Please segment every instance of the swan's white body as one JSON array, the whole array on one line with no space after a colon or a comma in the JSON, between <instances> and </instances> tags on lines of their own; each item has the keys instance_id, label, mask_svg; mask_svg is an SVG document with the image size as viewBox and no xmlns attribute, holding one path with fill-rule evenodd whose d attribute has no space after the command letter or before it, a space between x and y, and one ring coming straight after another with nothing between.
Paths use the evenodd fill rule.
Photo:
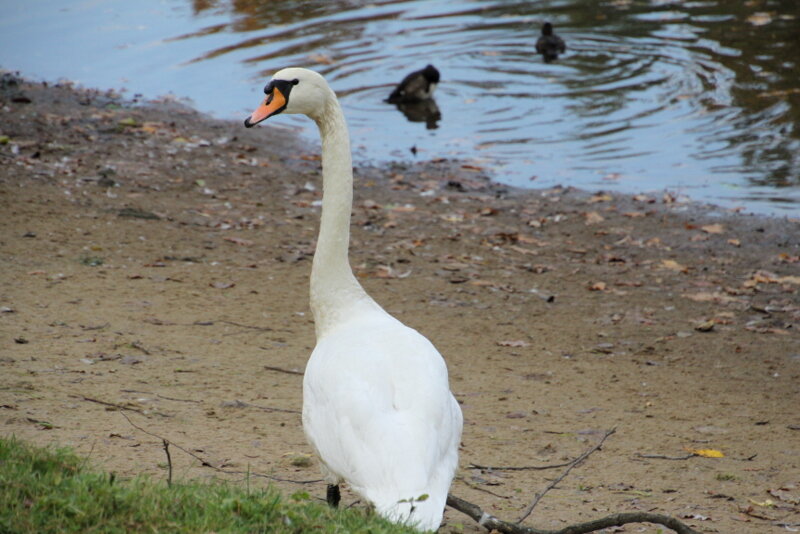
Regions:
<instances>
[{"instance_id":1,"label":"swan's white body","mask_svg":"<svg viewBox=\"0 0 800 534\"><path fill-rule=\"evenodd\" d=\"M318 124L322 140L323 199L320 229L311 275L310 299L316 327L317 343L306 367L303 386L303 426L308 439L319 458L323 474L330 484L346 481L352 489L374 505L379 513L393 521L405 523L422 530L435 530L440 526L448 490L457 467L458 448L462 429L462 413L449 388L447 367L441 355L426 338L389 315L365 292L352 273L348 260L349 228L352 203L352 161L346 124L336 96L321 76L309 70L292 68L278 71L268 87L285 87L274 96L285 99L282 109L268 96L265 104L273 109L254 113L248 126L281 111L306 114Z\"/></svg>"}]
</instances>

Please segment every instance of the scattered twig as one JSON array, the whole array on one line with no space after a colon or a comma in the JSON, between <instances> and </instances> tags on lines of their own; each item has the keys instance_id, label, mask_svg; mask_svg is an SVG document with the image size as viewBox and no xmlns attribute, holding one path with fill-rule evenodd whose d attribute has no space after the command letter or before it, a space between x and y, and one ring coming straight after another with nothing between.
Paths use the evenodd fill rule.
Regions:
<instances>
[{"instance_id":1,"label":"scattered twig","mask_svg":"<svg viewBox=\"0 0 800 534\"><path fill-rule=\"evenodd\" d=\"M262 331L272 331L273 329L269 327L265 327L249 325L238 323L233 321L225 320L220 320L217 322L229 324L234 326Z\"/></svg>"},{"instance_id":2,"label":"scattered twig","mask_svg":"<svg viewBox=\"0 0 800 534\"><path fill-rule=\"evenodd\" d=\"M302 372L290 369L286 369L278 367L265 365L264 368L268 370L290 374L303 376L305 374Z\"/></svg>"},{"instance_id":3,"label":"scattered twig","mask_svg":"<svg viewBox=\"0 0 800 534\"><path fill-rule=\"evenodd\" d=\"M485 470L504 471L543 470L565 467L571 464L575 460L563 463L541 466L487 466L471 463L469 464L469 468L473 468Z\"/></svg>"},{"instance_id":4,"label":"scattered twig","mask_svg":"<svg viewBox=\"0 0 800 534\"><path fill-rule=\"evenodd\" d=\"M521 517L517 521L519 524L527 518L544 495L566 477L573 468L587 458L591 454L600 448L608 437L615 433L617 429L613 428L606 431L604 435L598 443L586 451L570 463L566 470L558 477L551 482L543 491L537 494L532 502L526 509Z\"/></svg>"},{"instance_id":5,"label":"scattered twig","mask_svg":"<svg viewBox=\"0 0 800 534\"><path fill-rule=\"evenodd\" d=\"M671 529L679 534L701 534L677 519L666 515L644 512L621 513L615 514L596 520L571 525L559 530L544 530L531 527L527 527L504 521L483 511L479 506L470 503L448 493L447 505L469 516L479 524L490 531L496 531L502 534L585 534L606 528L633 523L648 523L659 524Z\"/></svg>"},{"instance_id":6,"label":"scattered twig","mask_svg":"<svg viewBox=\"0 0 800 534\"><path fill-rule=\"evenodd\" d=\"M463 478L459 478L460 481L472 489L486 493L487 493L496 497L504 499L509 499L510 497L499 494L485 488L480 487L479 485L471 482Z\"/></svg>"},{"instance_id":7,"label":"scattered twig","mask_svg":"<svg viewBox=\"0 0 800 534\"><path fill-rule=\"evenodd\" d=\"M125 410L133 411L142 415L153 414L158 415L164 417L172 417L172 415L166 414L156 411L146 411L135 407L127 406L84 396L80 396L83 400L96 403L107 406L115 408L120 411Z\"/></svg>"},{"instance_id":8,"label":"scattered twig","mask_svg":"<svg viewBox=\"0 0 800 534\"><path fill-rule=\"evenodd\" d=\"M229 474L252 476L263 478L280 482L284 482L298 484L309 484L322 482L322 479L306 480L301 481L289 479L247 471L227 470L213 465L208 461L202 457L171 441L159 435L149 431L134 423L125 412L123 407L118 411L128 422L132 426L138 430L162 441L162 443L171 444L183 452L199 461L201 466L210 468L218 472ZM165 451L169 454L165 444ZM169 464L171 467L171 459L169 459ZM170 470L170 481L171 479L171 468Z\"/></svg>"},{"instance_id":9,"label":"scattered twig","mask_svg":"<svg viewBox=\"0 0 800 534\"><path fill-rule=\"evenodd\" d=\"M223 403L222 407L229 407L238 408L247 407L259 409L268 412L280 412L287 413L300 414L301 412L297 410L255 405L256 404L247 403L237 399L238 400Z\"/></svg>"},{"instance_id":10,"label":"scattered twig","mask_svg":"<svg viewBox=\"0 0 800 534\"><path fill-rule=\"evenodd\" d=\"M205 467L210 467L215 469L219 469L212 465L208 461L196 454L182 447L181 446L147 430L136 424L131 420L125 412L124 408L120 409L121 415L128 421L130 425L144 433L163 441L167 441L172 444L177 448L201 462L201 465Z\"/></svg>"},{"instance_id":11,"label":"scattered twig","mask_svg":"<svg viewBox=\"0 0 800 534\"><path fill-rule=\"evenodd\" d=\"M637 453L637 457L648 459L659 459L668 460L681 461L686 460L699 455L692 453L682 456L669 456L657 454L649 454Z\"/></svg>"},{"instance_id":12,"label":"scattered twig","mask_svg":"<svg viewBox=\"0 0 800 534\"><path fill-rule=\"evenodd\" d=\"M169 397L164 395L158 394L157 395L158 397L166 400L183 402L200 403L203 401L191 399L184 399Z\"/></svg>"},{"instance_id":13,"label":"scattered twig","mask_svg":"<svg viewBox=\"0 0 800 534\"><path fill-rule=\"evenodd\" d=\"M172 484L172 476L173 470L170 452L169 449L169 441L162 438L163 447L167 458L168 470L168 476L167 483L170 488Z\"/></svg>"}]
</instances>

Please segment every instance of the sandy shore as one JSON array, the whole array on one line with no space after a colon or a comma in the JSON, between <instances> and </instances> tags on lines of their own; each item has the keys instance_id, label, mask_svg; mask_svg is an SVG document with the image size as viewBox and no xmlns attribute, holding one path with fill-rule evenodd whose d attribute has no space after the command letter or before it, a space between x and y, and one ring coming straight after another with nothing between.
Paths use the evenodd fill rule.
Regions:
<instances>
[{"instance_id":1,"label":"sandy shore","mask_svg":"<svg viewBox=\"0 0 800 534\"><path fill-rule=\"evenodd\" d=\"M521 192L490 183L479 169L453 161L427 161L412 165L357 169L351 262L366 289L391 313L428 336L445 356L465 421L459 473L451 491L502 518L513 520L562 469L510 471L480 469L472 466L543 466L563 463L595 444L609 428L617 428L604 445L543 498L527 523L547 529L622 511L653 511L676 516L704 533L784 532L800 527L800 221L732 214L677 202L672 196L628 196L563 188ZM101 468L128 475L166 476L161 435L193 454L172 450L176 478L220 477L226 469L299 481L319 478L300 426L301 374L315 339L306 290L319 215L320 167L317 151L271 125L246 131L240 123L220 122L171 103L134 104L109 93L27 83L6 76L0 85L0 396L1 432L38 443L71 446ZM449 510L443 532L479 531L466 516ZM324 485L276 482L286 493L301 489L323 498ZM721 450L723 459L689 455L689 451ZM628 526L624 532L658 532L657 527Z\"/></svg>"}]
</instances>

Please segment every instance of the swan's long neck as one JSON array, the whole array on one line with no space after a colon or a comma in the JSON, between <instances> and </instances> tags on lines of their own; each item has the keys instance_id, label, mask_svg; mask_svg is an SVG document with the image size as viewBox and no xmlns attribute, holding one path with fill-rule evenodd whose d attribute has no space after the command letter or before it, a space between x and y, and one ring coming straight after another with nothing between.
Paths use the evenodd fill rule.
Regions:
<instances>
[{"instance_id":1,"label":"swan's long neck","mask_svg":"<svg viewBox=\"0 0 800 534\"><path fill-rule=\"evenodd\" d=\"M319 127L322 143L323 200L320 227L312 268L310 284L310 300L318 338L348 314L356 312L360 306L377 307L355 278L350 267L348 256L350 223L353 194L353 175L349 136L343 113L333 92L321 113L314 119Z\"/></svg>"}]
</instances>

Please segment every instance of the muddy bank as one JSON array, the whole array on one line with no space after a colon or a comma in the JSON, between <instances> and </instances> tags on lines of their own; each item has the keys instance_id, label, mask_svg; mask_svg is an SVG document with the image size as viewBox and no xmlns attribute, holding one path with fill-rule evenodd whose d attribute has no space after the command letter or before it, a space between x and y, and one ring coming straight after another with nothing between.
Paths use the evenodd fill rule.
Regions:
<instances>
[{"instance_id":1,"label":"muddy bank","mask_svg":"<svg viewBox=\"0 0 800 534\"><path fill-rule=\"evenodd\" d=\"M800 522L797 485L800 481L800 266L800 221L733 214L689 205L669 196L630 196L559 188L524 192L490 183L480 169L452 161L426 161L415 165L357 168L351 262L366 289L389 311L430 338L448 361L453 389L466 415L459 474L451 491L508 520L516 517L560 470L501 471L474 468L470 465L537 466L564 463L597 442L609 427L618 429L604 446L545 496L528 522L549 529L618 511L655 511L680 517L702 532L781 532ZM301 373L315 340L306 291L319 214L320 170L317 149L292 138L277 124L246 131L240 124L213 120L175 103L132 103L112 93L26 83L6 76L0 91L0 331L0 419L4 436L14 434L38 444L67 445L120 475L166 475L162 440L141 430L170 439L194 455L173 451L175 478L226 476L217 469L262 474L297 481L319 478L300 427ZM448 510L446 531L477 531L468 518ZM322 498L324 485L275 482L288 493L302 489ZM720 450L725 458L687 457L687 450ZM629 532L657 532L656 527L630 526Z\"/></svg>"}]
</instances>

